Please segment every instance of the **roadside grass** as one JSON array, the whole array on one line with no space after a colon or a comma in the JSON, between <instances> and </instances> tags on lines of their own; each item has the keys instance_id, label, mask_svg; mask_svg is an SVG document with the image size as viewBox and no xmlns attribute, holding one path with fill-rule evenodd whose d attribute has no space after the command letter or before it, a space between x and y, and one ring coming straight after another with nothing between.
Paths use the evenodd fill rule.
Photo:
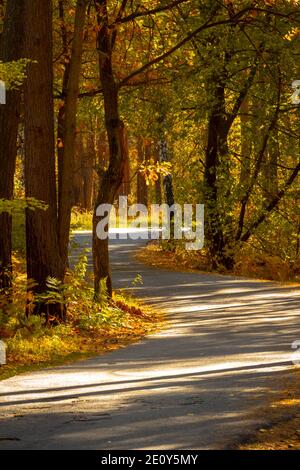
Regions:
<instances>
[{"instance_id":1,"label":"roadside grass","mask_svg":"<svg viewBox=\"0 0 300 470\"><path fill-rule=\"evenodd\" d=\"M77 208L73 208L71 215L71 231L90 230L92 230L92 222L93 216L91 211L87 211L76 207Z\"/></svg>"},{"instance_id":2,"label":"roadside grass","mask_svg":"<svg viewBox=\"0 0 300 470\"><path fill-rule=\"evenodd\" d=\"M210 271L205 255L197 251L186 253L182 252L177 249L173 251L169 250L165 250L163 245L159 242L153 241L140 249L136 254L136 258L143 263L157 268L168 269L174 271L188 271L192 272L201 271L206 272Z\"/></svg>"},{"instance_id":3,"label":"roadside grass","mask_svg":"<svg viewBox=\"0 0 300 470\"><path fill-rule=\"evenodd\" d=\"M0 338L5 342L7 349L7 365L0 366L0 380L20 373L60 364L89 357L126 346L139 340L145 336L155 332L163 325L163 316L143 305L130 295L123 292L115 293L111 302L104 295L99 304L93 300L93 291L86 272L87 256L83 253L73 271L69 271L63 295L68 308L68 314L66 322L59 324L55 324L43 317L33 315L26 318L25 307L27 299L26 286L26 277L24 261L18 257L14 257L14 298L8 313L0 313Z\"/></svg>"},{"instance_id":4,"label":"roadside grass","mask_svg":"<svg viewBox=\"0 0 300 470\"><path fill-rule=\"evenodd\" d=\"M250 247L246 247L236 255L236 263L234 269L230 272L225 270L216 272L216 274L225 274L251 278L254 279L275 281L289 284L293 283L300 286L300 269L297 265L295 269L285 261L281 260L278 256L272 256L262 253L257 253ZM175 248L172 250L165 249L164 244L154 241L139 250L136 256L137 259L147 265L163 269L169 269L175 271L186 271L195 272L212 273L205 249L200 251L188 251L183 248L183 244L179 242L175 243Z\"/></svg>"},{"instance_id":5,"label":"roadside grass","mask_svg":"<svg viewBox=\"0 0 300 470\"><path fill-rule=\"evenodd\" d=\"M82 209L78 207L74 207L72 211L71 218L71 231L87 231L85 230L92 231L92 225L93 215L91 211L87 211ZM121 219L117 216L115 222L111 224L111 228L115 228L114 226L121 228L128 228L131 222L135 221L137 219L134 217L128 217L127 223ZM139 222L142 226L146 225L150 223L150 217L143 216L139 216Z\"/></svg>"}]
</instances>

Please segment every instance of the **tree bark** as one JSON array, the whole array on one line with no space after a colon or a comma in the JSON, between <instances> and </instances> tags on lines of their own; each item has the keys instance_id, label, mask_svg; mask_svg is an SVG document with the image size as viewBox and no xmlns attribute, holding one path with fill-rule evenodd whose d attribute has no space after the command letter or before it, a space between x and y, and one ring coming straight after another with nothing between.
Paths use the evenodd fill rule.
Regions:
<instances>
[{"instance_id":1,"label":"tree bark","mask_svg":"<svg viewBox=\"0 0 300 470\"><path fill-rule=\"evenodd\" d=\"M72 48L66 98L64 122L63 145L63 155L61 169L59 199L58 223L59 245L60 252L65 270L68 264L68 249L70 230L71 213L73 201L74 158L76 133L76 121L80 74L82 58L83 42L87 3L86 0L77 0L74 34Z\"/></svg>"},{"instance_id":2,"label":"tree bark","mask_svg":"<svg viewBox=\"0 0 300 470\"><path fill-rule=\"evenodd\" d=\"M120 118L119 109L119 89L116 83L112 66L112 54L115 37L115 33L109 26L107 7L107 0L96 0L95 3L97 11L98 30L97 37L97 45L99 56L99 66L100 76L103 92L105 116L105 123L109 145L109 162L107 170L104 171L100 179L100 185L96 199L96 208L102 204L113 204L116 195L123 180L125 167L127 159L128 159L124 125ZM96 230L98 223L103 219L97 215L95 210L93 218L93 249L94 277L95 299L99 298L101 287L101 281L106 279L106 284L108 296L112 296L112 283L109 262L108 239L100 240L97 236Z\"/></svg>"},{"instance_id":3,"label":"tree bark","mask_svg":"<svg viewBox=\"0 0 300 470\"><path fill-rule=\"evenodd\" d=\"M225 104L225 85L216 79L212 81L211 89L213 101L208 123L208 137L205 158L204 185L204 189L206 208L206 233L205 237L211 261L212 269L223 267L227 269L231 269L233 264L232 256L226 254L227 243L226 236L224 232L224 218L225 214L223 214L221 197L219 193L220 174L225 183L228 181L228 153L227 138L229 129L226 117Z\"/></svg>"},{"instance_id":4,"label":"tree bark","mask_svg":"<svg viewBox=\"0 0 300 470\"><path fill-rule=\"evenodd\" d=\"M82 159L83 165L83 171L82 171L84 186L84 209L90 211L91 211L93 206L94 188L94 169L96 161L96 154L95 143L93 134L89 134L86 148L86 152L84 154Z\"/></svg>"},{"instance_id":5,"label":"tree bark","mask_svg":"<svg viewBox=\"0 0 300 470\"><path fill-rule=\"evenodd\" d=\"M86 150L84 143L83 137L82 133L77 135L76 142L76 149L74 157L75 161L74 167L73 190L73 201L74 205L84 208L85 203L84 190L83 167L83 161Z\"/></svg>"},{"instance_id":6,"label":"tree bark","mask_svg":"<svg viewBox=\"0 0 300 470\"><path fill-rule=\"evenodd\" d=\"M56 184L55 171L53 84L52 55L52 1L25 0L25 35L26 55L32 62L28 65L27 76L24 87L25 137L25 187L26 197L42 201L48 205L47 210L26 210L26 250L28 285L28 290L35 295L47 291L47 277L63 280L63 266L58 248ZM28 303L27 308L27 314L44 314L48 317L64 318L65 314L64 305L59 301L52 304L42 301L36 301L32 304ZM34 279L35 285L30 281Z\"/></svg>"},{"instance_id":7,"label":"tree bark","mask_svg":"<svg viewBox=\"0 0 300 470\"><path fill-rule=\"evenodd\" d=\"M148 189L144 175L139 172L137 174L137 202L138 204L142 204L146 206L148 205ZM145 160L145 151L144 140L142 137L138 137L137 140L137 144L138 164L141 165Z\"/></svg>"},{"instance_id":8,"label":"tree bark","mask_svg":"<svg viewBox=\"0 0 300 470\"><path fill-rule=\"evenodd\" d=\"M14 176L16 161L18 125L19 121L21 96L21 91L17 89L7 90L6 97L6 104L0 105L0 199L13 199ZM1 39L0 52L0 61L7 62L20 59L22 55L22 51L24 22L24 0L15 1L13 0L7 0L6 11L4 22L4 27ZM4 212L0 214L0 289L6 296L8 301L10 301L12 281L12 216Z\"/></svg>"},{"instance_id":9,"label":"tree bark","mask_svg":"<svg viewBox=\"0 0 300 470\"><path fill-rule=\"evenodd\" d=\"M130 194L131 187L130 182L130 167L129 154L128 147L129 143L128 142L128 134L125 128L125 132L124 136L125 140L125 144L127 148L126 151L127 159L125 164L123 180L120 187L119 191L119 195L122 196L127 196L127 198Z\"/></svg>"},{"instance_id":10,"label":"tree bark","mask_svg":"<svg viewBox=\"0 0 300 470\"><path fill-rule=\"evenodd\" d=\"M58 7L61 33L62 45L63 70L62 87L62 100L60 104L57 119L57 161L58 183L58 200L61 200L62 181L63 167L64 145L65 123L65 110L67 90L69 78L70 70L70 56L68 36L68 32L65 21L65 17L64 0L58 0Z\"/></svg>"}]
</instances>

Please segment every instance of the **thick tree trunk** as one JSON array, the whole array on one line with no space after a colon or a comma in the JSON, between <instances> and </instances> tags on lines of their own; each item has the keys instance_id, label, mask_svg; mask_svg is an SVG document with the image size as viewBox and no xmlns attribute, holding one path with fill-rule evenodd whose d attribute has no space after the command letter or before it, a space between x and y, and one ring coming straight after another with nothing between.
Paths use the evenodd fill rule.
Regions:
<instances>
[{"instance_id":1,"label":"thick tree trunk","mask_svg":"<svg viewBox=\"0 0 300 470\"><path fill-rule=\"evenodd\" d=\"M226 186L229 177L228 162L228 153L227 138L229 129L226 118L225 103L225 88L223 83L213 80L211 87L213 102L208 124L208 137L205 158L204 185L204 189L206 209L205 238L211 261L212 270L222 267L230 270L233 266L233 257L231 253L227 251L228 247L228 237L224 231L226 214L224 208L224 202L220 193L220 178Z\"/></svg>"},{"instance_id":2,"label":"thick tree trunk","mask_svg":"<svg viewBox=\"0 0 300 470\"><path fill-rule=\"evenodd\" d=\"M47 290L47 277L53 277L59 280L63 280L63 266L58 248L56 183L55 174L54 133L53 81L52 60L52 1L25 0L25 34L26 56L33 61L28 65L27 76L24 87L25 137L25 189L27 197L42 201L48 205L47 210L26 210L26 244L27 274L29 280L34 280L35 286L30 281L28 287L29 291L35 294L40 294ZM43 301L39 301L32 304L28 303L27 313L45 314L49 317L63 318L65 313L63 303L57 302L50 305Z\"/></svg>"},{"instance_id":3,"label":"thick tree trunk","mask_svg":"<svg viewBox=\"0 0 300 470\"><path fill-rule=\"evenodd\" d=\"M75 151L76 123L77 106L79 90L79 85L82 56L84 30L87 4L86 0L77 0L75 19L75 24L69 75L68 81L65 108L63 140L63 155L61 169L60 181L58 221L59 245L60 252L65 270L68 264L68 249L70 230L71 212L73 201L74 156Z\"/></svg>"},{"instance_id":4,"label":"thick tree trunk","mask_svg":"<svg viewBox=\"0 0 300 470\"><path fill-rule=\"evenodd\" d=\"M123 180L126 162L128 158L126 145L124 125L120 118L119 112L118 95L118 88L114 76L112 66L113 31L109 26L106 0L96 0L97 15L98 23L97 45L99 54L99 64L100 76L103 92L105 115L105 123L109 145L109 164L107 169L102 176L96 200L96 208L102 204L112 204ZM106 279L107 292L110 297L112 294L112 283L109 262L108 239L102 240L98 238L96 232L97 224L103 219L97 215L95 209L93 220L93 252L95 299L99 298L101 287L101 281Z\"/></svg>"},{"instance_id":5,"label":"thick tree trunk","mask_svg":"<svg viewBox=\"0 0 300 470\"><path fill-rule=\"evenodd\" d=\"M13 199L13 184L15 168L17 147L17 140L21 95L20 90L7 90L6 99L6 104L0 105L0 199ZM24 0L15 1L13 0L7 0L6 13L4 21L4 27L1 39L0 56L0 61L7 62L20 59L22 54L24 10ZM7 213L0 213L0 292L6 294L7 300L10 301L10 295L12 268L12 217Z\"/></svg>"}]
</instances>

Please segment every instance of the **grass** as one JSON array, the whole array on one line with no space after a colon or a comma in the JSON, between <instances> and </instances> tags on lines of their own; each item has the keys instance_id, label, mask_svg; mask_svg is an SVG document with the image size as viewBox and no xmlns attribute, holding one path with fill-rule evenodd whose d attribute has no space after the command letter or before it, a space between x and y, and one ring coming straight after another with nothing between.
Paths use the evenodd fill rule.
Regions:
<instances>
[{"instance_id":1,"label":"grass","mask_svg":"<svg viewBox=\"0 0 300 470\"><path fill-rule=\"evenodd\" d=\"M81 208L76 207L72 209L71 220L71 231L92 230L92 222L93 216L92 212L81 209ZM127 224L117 216L115 221L117 227L125 228L129 227L131 222L137 219L133 217L128 217ZM140 216L138 221L142 224L146 224L150 223L150 218L144 216ZM110 227L114 228L114 224Z\"/></svg>"},{"instance_id":2,"label":"grass","mask_svg":"<svg viewBox=\"0 0 300 470\"><path fill-rule=\"evenodd\" d=\"M73 208L71 216L71 231L90 230L92 230L92 219L93 217L92 212L80 209L81 208Z\"/></svg>"},{"instance_id":3,"label":"grass","mask_svg":"<svg viewBox=\"0 0 300 470\"><path fill-rule=\"evenodd\" d=\"M230 272L224 270L221 274L228 274L262 280L270 280L285 283L299 285L300 277L298 271L293 269L289 264L278 257L255 252L251 247L246 247L237 253L235 268ZM208 259L206 255L205 250L201 251L187 251L182 248L182 244L178 243L175 246L175 250L171 251L165 250L163 246L158 242L152 242L140 250L136 256L138 260L148 265L163 269L167 269L175 271L183 271L212 273Z\"/></svg>"},{"instance_id":4,"label":"grass","mask_svg":"<svg viewBox=\"0 0 300 470\"><path fill-rule=\"evenodd\" d=\"M83 254L74 270L69 272L63 295L68 307L68 315L65 323L54 325L43 317L33 315L26 317L24 312L26 300L26 277L23 260L14 257L14 270L16 274L14 281L14 301L10 308L9 314L0 314L0 338L5 341L7 348L7 365L0 367L0 380L24 372L50 366L62 364L100 354L128 345L159 329L163 322L162 316L152 311L149 307L143 306L133 297L123 292L115 293L112 301L104 297L98 303L94 302L91 285L86 278L86 256Z\"/></svg>"},{"instance_id":5,"label":"grass","mask_svg":"<svg viewBox=\"0 0 300 470\"><path fill-rule=\"evenodd\" d=\"M171 270L174 271L188 271L192 272L199 271L208 272L210 269L206 256L198 251L189 251L179 250L171 251L165 250L159 242L153 242L140 249L136 256L138 260L144 263L158 268Z\"/></svg>"}]
</instances>

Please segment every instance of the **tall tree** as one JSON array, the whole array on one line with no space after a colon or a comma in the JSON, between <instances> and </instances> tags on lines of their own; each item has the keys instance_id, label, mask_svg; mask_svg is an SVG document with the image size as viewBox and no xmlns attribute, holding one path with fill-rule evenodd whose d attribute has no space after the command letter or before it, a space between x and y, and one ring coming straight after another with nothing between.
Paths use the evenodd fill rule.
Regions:
<instances>
[{"instance_id":1,"label":"tall tree","mask_svg":"<svg viewBox=\"0 0 300 470\"><path fill-rule=\"evenodd\" d=\"M26 248L27 270L28 279L33 280L35 284L29 283L29 290L36 294L40 294L47 290L47 277L53 277L59 280L63 279L63 265L59 250L58 236L55 164L54 139L53 71L52 64L52 0L25 0L25 37L26 57L31 60L27 70L27 77L24 87L25 141L25 186L26 196L43 202L48 205L46 210L40 209L26 211ZM49 304L43 300L28 304L28 312L44 314L62 319L65 314L63 305L59 301Z\"/></svg>"},{"instance_id":2,"label":"tall tree","mask_svg":"<svg viewBox=\"0 0 300 470\"><path fill-rule=\"evenodd\" d=\"M19 121L21 97L21 93L20 89L7 89L6 104L0 105L0 199L12 199L13 195L14 177L16 161L18 125ZM23 28L24 0L7 0L3 32L1 37L0 50L0 61L5 62L15 61L21 58L22 54L23 36ZM12 217L8 212L2 212L0 217L0 291L4 290L7 294L9 299L11 285L12 263Z\"/></svg>"},{"instance_id":3,"label":"tall tree","mask_svg":"<svg viewBox=\"0 0 300 470\"><path fill-rule=\"evenodd\" d=\"M112 61L112 55L116 37L116 30L110 27L109 22L107 4L107 0L95 0L98 27L97 42L100 76L103 93L105 113L105 123L109 146L109 164L107 169L103 174L100 182L99 189L96 199L96 208L102 204L112 204L123 180L126 162L128 158L124 124L120 117L119 108L119 89L114 75ZM98 238L96 232L96 228L101 219L95 212L93 219L93 248L95 295L96 299L100 295L101 281L106 278L107 291L110 296L112 295L112 284L109 263L108 238L103 240Z\"/></svg>"},{"instance_id":4,"label":"tall tree","mask_svg":"<svg viewBox=\"0 0 300 470\"><path fill-rule=\"evenodd\" d=\"M58 224L59 244L60 252L64 266L66 267L68 262L68 248L70 231L71 211L74 199L73 190L74 171L75 161L74 156L75 152L76 124L78 98L84 34L84 29L86 16L87 0L77 0L74 32L70 62L67 75L67 83L65 87L66 96L64 109L62 141L63 150L60 156L62 160L59 166L60 173L59 178L59 201Z\"/></svg>"}]
</instances>

